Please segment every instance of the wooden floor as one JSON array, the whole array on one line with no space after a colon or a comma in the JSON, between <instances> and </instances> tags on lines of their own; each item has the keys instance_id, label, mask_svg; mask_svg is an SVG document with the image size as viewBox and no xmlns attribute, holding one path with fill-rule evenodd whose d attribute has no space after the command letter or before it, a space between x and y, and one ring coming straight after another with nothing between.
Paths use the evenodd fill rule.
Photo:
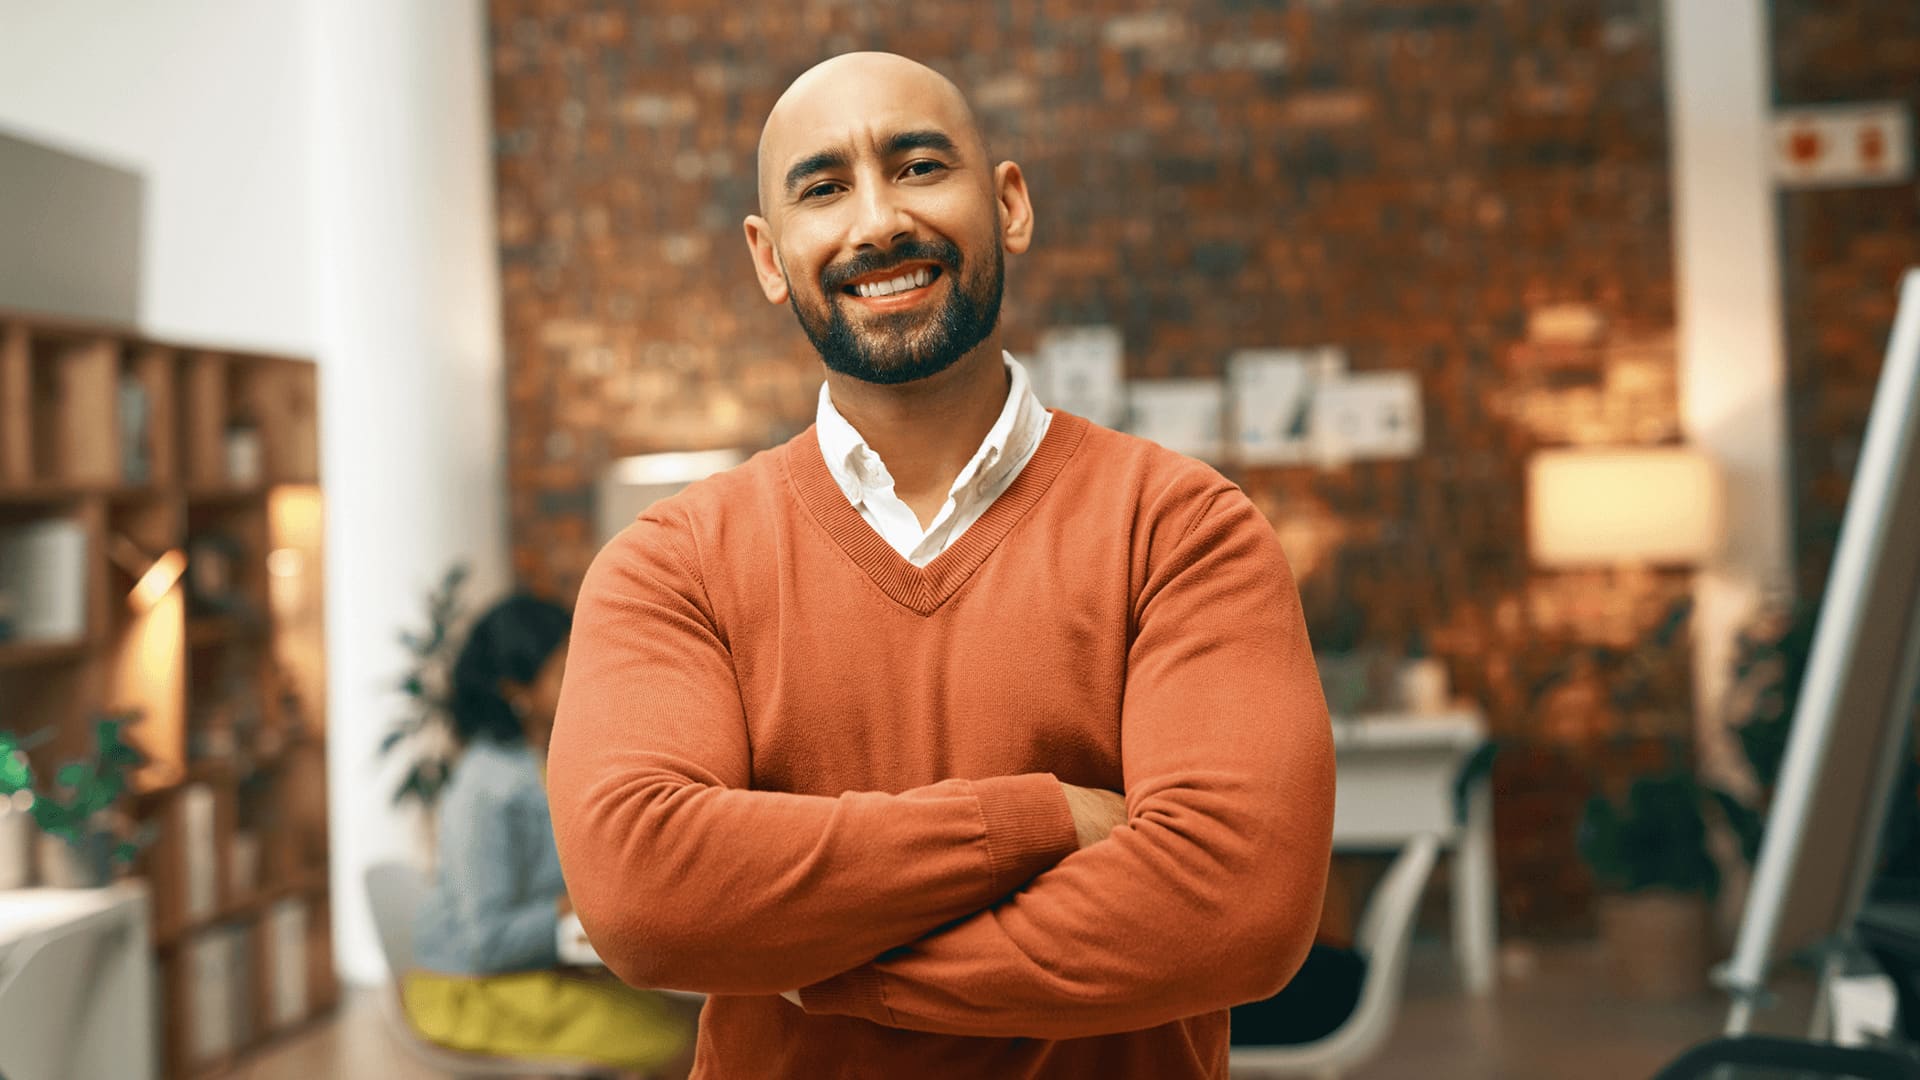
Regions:
<instances>
[{"instance_id":1,"label":"wooden floor","mask_svg":"<svg viewBox=\"0 0 1920 1080\"><path fill-rule=\"evenodd\" d=\"M1445 944L1421 941L1412 951L1404 1004L1387 1048L1352 1080L1630 1080L1649 1077L1686 1046L1716 1035L1725 1017L1724 999L1715 994L1677 1005L1624 1002L1611 994L1593 947L1575 944L1508 947L1501 988L1491 997L1476 1000L1462 994ZM347 992L337 1019L241 1064L229 1076L234 1080L443 1080L448 1074L420 1067L389 1035L369 991ZM1789 1030L1811 996L1807 986L1791 982L1782 988L1783 1007L1760 1030Z\"/></svg>"}]
</instances>

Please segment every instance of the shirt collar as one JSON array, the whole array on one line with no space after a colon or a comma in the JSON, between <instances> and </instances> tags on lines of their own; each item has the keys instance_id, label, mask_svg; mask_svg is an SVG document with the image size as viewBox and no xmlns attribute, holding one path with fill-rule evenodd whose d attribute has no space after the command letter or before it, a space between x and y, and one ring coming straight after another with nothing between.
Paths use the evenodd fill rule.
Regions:
<instances>
[{"instance_id":1,"label":"shirt collar","mask_svg":"<svg viewBox=\"0 0 1920 1080\"><path fill-rule=\"evenodd\" d=\"M827 382L822 382L816 414L816 433L826 466L851 503L860 504L868 493L892 489L893 480L882 461L832 403ZM1025 368L1008 352L1003 351L1003 360L1011 379L1006 403L975 454L955 479L949 493L957 493L972 483L985 481L994 471L995 465L1008 458L1009 443L1020 442L1015 451L1024 451L1024 445L1043 412Z\"/></svg>"}]
</instances>

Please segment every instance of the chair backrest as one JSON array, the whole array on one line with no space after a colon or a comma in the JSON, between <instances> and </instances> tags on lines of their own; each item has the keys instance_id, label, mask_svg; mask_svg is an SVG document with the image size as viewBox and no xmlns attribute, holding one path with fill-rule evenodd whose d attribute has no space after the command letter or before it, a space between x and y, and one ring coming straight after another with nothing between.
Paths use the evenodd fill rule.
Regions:
<instances>
[{"instance_id":1,"label":"chair backrest","mask_svg":"<svg viewBox=\"0 0 1920 1080\"><path fill-rule=\"evenodd\" d=\"M1360 1053L1369 1053L1389 1032L1401 997L1411 936L1419 901L1438 856L1440 837L1426 833L1407 842L1370 897L1356 934L1355 945L1367 958L1367 971L1361 995L1347 1026L1353 1028L1352 1037L1367 1047Z\"/></svg>"},{"instance_id":2,"label":"chair backrest","mask_svg":"<svg viewBox=\"0 0 1920 1080\"><path fill-rule=\"evenodd\" d=\"M1371 964L1388 952L1397 955L1404 951L1411 934L1413 912L1437 859L1440 842L1438 835L1424 834L1407 842L1371 894L1356 932L1355 947L1368 957Z\"/></svg>"},{"instance_id":3,"label":"chair backrest","mask_svg":"<svg viewBox=\"0 0 1920 1080\"><path fill-rule=\"evenodd\" d=\"M103 942L98 933L61 933L21 947L26 954L18 959L11 977L0 985L0 1074L13 1080L62 1080L73 1075L72 1066L88 991L93 989Z\"/></svg>"},{"instance_id":4,"label":"chair backrest","mask_svg":"<svg viewBox=\"0 0 1920 1080\"><path fill-rule=\"evenodd\" d=\"M380 862L368 867L364 875L372 920L391 975L397 980L414 966L413 934L415 917L429 890L429 883L425 874L406 862L393 860Z\"/></svg>"},{"instance_id":5,"label":"chair backrest","mask_svg":"<svg viewBox=\"0 0 1920 1080\"><path fill-rule=\"evenodd\" d=\"M1293 1045L1232 1047L1229 1073L1236 1077L1332 1077L1359 1066L1376 1052L1391 1030L1399 1002L1414 918L1421 894L1436 860L1441 838L1430 833L1408 840L1369 899L1354 941L1367 960L1360 996L1348 1018L1336 1029L1316 1042Z\"/></svg>"}]
</instances>

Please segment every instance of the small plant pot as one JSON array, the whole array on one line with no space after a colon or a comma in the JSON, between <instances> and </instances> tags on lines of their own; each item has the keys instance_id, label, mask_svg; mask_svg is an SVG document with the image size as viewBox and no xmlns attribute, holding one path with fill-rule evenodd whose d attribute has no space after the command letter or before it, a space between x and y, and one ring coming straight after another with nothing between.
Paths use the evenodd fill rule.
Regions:
<instances>
[{"instance_id":1,"label":"small plant pot","mask_svg":"<svg viewBox=\"0 0 1920 1080\"><path fill-rule=\"evenodd\" d=\"M92 834L78 849L63 838L42 832L37 839L37 852L41 884L48 887L73 889L98 887L107 884L111 878L109 857L113 840L111 836L101 833Z\"/></svg>"},{"instance_id":2,"label":"small plant pot","mask_svg":"<svg viewBox=\"0 0 1920 1080\"><path fill-rule=\"evenodd\" d=\"M38 833L29 811L18 809L7 799L0 799L0 891L24 887L31 884L33 875L33 843Z\"/></svg>"},{"instance_id":3,"label":"small plant pot","mask_svg":"<svg viewBox=\"0 0 1920 1080\"><path fill-rule=\"evenodd\" d=\"M1709 904L1703 895L1656 889L1600 897L1597 911L1601 937L1606 951L1610 975L1617 993L1630 1000L1667 1002L1685 1000L1707 993L1711 928Z\"/></svg>"}]
</instances>

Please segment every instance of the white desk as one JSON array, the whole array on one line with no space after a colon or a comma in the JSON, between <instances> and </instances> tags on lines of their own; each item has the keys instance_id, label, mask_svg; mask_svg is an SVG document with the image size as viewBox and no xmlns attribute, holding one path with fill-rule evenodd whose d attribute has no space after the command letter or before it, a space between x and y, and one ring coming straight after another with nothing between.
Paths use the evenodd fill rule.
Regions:
<instances>
[{"instance_id":1,"label":"white desk","mask_svg":"<svg viewBox=\"0 0 1920 1080\"><path fill-rule=\"evenodd\" d=\"M1477 710L1462 708L1425 717L1388 714L1336 718L1333 728L1337 773L1333 844L1336 851L1394 850L1415 834L1435 832L1454 853L1450 873L1452 889L1453 948L1466 988L1474 994L1490 992L1495 978L1496 891L1490 785L1482 781L1469 793L1465 827L1456 822L1454 784L1463 763L1486 738L1485 722Z\"/></svg>"},{"instance_id":2,"label":"white desk","mask_svg":"<svg viewBox=\"0 0 1920 1080\"><path fill-rule=\"evenodd\" d=\"M148 892L143 882L125 881L100 889L59 889L35 888L0 891L0 1032L0 1073L14 1080L60 1080L65 1077L112 1077L118 1080L152 1080L156 1073L157 1044L153 1010L153 973ZM44 946L77 936L93 939L93 947L85 952L87 968L71 985L72 1001L44 987L32 971L16 986L13 978Z\"/></svg>"}]
</instances>

